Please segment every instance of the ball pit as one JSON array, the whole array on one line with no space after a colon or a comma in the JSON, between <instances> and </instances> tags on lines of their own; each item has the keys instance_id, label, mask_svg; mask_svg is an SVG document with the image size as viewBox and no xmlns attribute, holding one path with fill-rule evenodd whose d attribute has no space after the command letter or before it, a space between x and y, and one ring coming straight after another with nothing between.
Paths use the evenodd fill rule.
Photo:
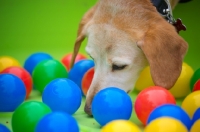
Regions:
<instances>
[{"instance_id":1,"label":"ball pit","mask_svg":"<svg viewBox=\"0 0 200 132\"><path fill-rule=\"evenodd\" d=\"M62 111L72 115L73 114L77 111L81 104L81 101L82 97L80 88L72 81L68 79L64 79L59 78L52 81L48 84L47 85L44 90L42 96L42 101L51 108L52 111Z\"/></svg>"},{"instance_id":2,"label":"ball pit","mask_svg":"<svg viewBox=\"0 0 200 132\"><path fill-rule=\"evenodd\" d=\"M17 59L22 64L29 55L35 52L41 51L50 53L56 59L60 60L62 56L68 52L72 52L77 30L81 17L85 12L88 9L93 6L96 2L96 0L92 0L88 1L85 0L81 1L47 1L49 2L41 1L27 1L23 0L21 1L3 1L3 5L0 9L1 13L0 15L2 19L1 24L2 27L0 31L1 36L0 43L0 55L8 55L13 57ZM187 27L187 31L183 32L181 30L180 35L189 43L189 49L186 56L184 60L193 67L195 71L200 68L199 57L199 36L198 32L200 28L199 24L199 20L196 15L191 15L195 12L199 12L200 8L196 8L200 5L200 0L194 0L187 3L182 3L175 7L173 14L175 18L181 18L183 22ZM83 111L84 105L82 105L77 112L73 115L76 119L80 127L80 132L99 132L101 128L96 121L92 118L87 116ZM11 130L10 124L12 113L0 113L0 122L6 126ZM35 90L33 90L28 100L41 100L41 95ZM137 118L134 111L130 120L143 130L144 128ZM86 54L85 47L87 40L86 40L81 44L80 52ZM131 97L134 102L136 95L137 97L137 92L133 91L135 93L130 93ZM181 99L176 99L179 105L183 101L182 97ZM77 9L75 12L73 6L76 5ZM84 96L81 104L85 103ZM190 9L185 13L185 9L186 9ZM168 67L166 63L166 68ZM69 17L73 15L73 17ZM199 126L197 122L198 128Z\"/></svg>"},{"instance_id":3,"label":"ball pit","mask_svg":"<svg viewBox=\"0 0 200 132\"><path fill-rule=\"evenodd\" d=\"M132 103L131 99L126 92L118 88L112 87L108 87L98 92L95 96L92 102L92 108L91 106L93 116L96 121L102 126L106 125L109 122L114 120L121 119L127 120L131 117L132 109Z\"/></svg>"},{"instance_id":4,"label":"ball pit","mask_svg":"<svg viewBox=\"0 0 200 132\"><path fill-rule=\"evenodd\" d=\"M25 100L26 94L26 89L24 84L17 76L10 74L0 74L0 112L12 112Z\"/></svg>"}]
</instances>

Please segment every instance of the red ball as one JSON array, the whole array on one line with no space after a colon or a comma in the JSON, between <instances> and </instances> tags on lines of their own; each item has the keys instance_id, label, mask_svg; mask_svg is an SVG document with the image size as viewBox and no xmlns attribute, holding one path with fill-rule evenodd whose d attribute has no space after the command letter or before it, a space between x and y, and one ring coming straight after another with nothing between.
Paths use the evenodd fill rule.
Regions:
<instances>
[{"instance_id":1,"label":"red ball","mask_svg":"<svg viewBox=\"0 0 200 132\"><path fill-rule=\"evenodd\" d=\"M85 95L86 95L89 88L92 82L93 77L94 73L94 67L90 68L84 75L82 81L82 90L84 94Z\"/></svg>"},{"instance_id":2,"label":"red ball","mask_svg":"<svg viewBox=\"0 0 200 132\"><path fill-rule=\"evenodd\" d=\"M12 74L20 78L24 83L26 90L26 98L28 98L32 90L33 83L32 78L28 71L27 72L24 68L18 67L12 66L14 67L10 67L5 69L0 73L7 73Z\"/></svg>"},{"instance_id":3,"label":"red ball","mask_svg":"<svg viewBox=\"0 0 200 132\"><path fill-rule=\"evenodd\" d=\"M193 90L193 92L199 90L200 90L200 78L195 84Z\"/></svg>"},{"instance_id":4,"label":"red ball","mask_svg":"<svg viewBox=\"0 0 200 132\"><path fill-rule=\"evenodd\" d=\"M69 72L70 68L70 62L72 57L72 53L68 53L70 54L67 54L63 57L61 61L67 69ZM78 53L75 60L75 63L81 60L86 59L88 58L82 54Z\"/></svg>"},{"instance_id":5,"label":"red ball","mask_svg":"<svg viewBox=\"0 0 200 132\"><path fill-rule=\"evenodd\" d=\"M134 108L137 116L140 121L145 125L147 124L147 121L150 114L155 108L161 105L166 104L176 104L176 101L172 94L169 91L162 87L156 86L151 86L141 91L136 98Z\"/></svg>"}]
</instances>

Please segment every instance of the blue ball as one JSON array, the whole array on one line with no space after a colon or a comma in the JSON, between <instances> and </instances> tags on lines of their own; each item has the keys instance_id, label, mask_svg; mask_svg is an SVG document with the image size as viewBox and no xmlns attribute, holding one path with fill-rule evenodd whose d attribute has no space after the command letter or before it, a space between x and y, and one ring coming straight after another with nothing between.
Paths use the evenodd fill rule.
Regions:
<instances>
[{"instance_id":1,"label":"blue ball","mask_svg":"<svg viewBox=\"0 0 200 132\"><path fill-rule=\"evenodd\" d=\"M192 122L191 126L198 120L200 120L200 108L198 108L195 112L192 119Z\"/></svg>"},{"instance_id":2,"label":"blue ball","mask_svg":"<svg viewBox=\"0 0 200 132\"><path fill-rule=\"evenodd\" d=\"M52 113L45 115L38 123L36 127L35 132L79 132L79 128L77 123L75 119L70 115L66 113L62 112L52 112Z\"/></svg>"},{"instance_id":3,"label":"blue ball","mask_svg":"<svg viewBox=\"0 0 200 132\"><path fill-rule=\"evenodd\" d=\"M0 124L0 132L10 132L10 131L7 127L2 124Z\"/></svg>"},{"instance_id":4,"label":"blue ball","mask_svg":"<svg viewBox=\"0 0 200 132\"><path fill-rule=\"evenodd\" d=\"M52 81L46 86L42 95L42 101L51 108L52 111L63 111L68 113L69 114L73 114L77 111L81 104L81 101L82 97L80 88L72 81L68 79L63 78L59 78Z\"/></svg>"},{"instance_id":5,"label":"blue ball","mask_svg":"<svg viewBox=\"0 0 200 132\"><path fill-rule=\"evenodd\" d=\"M166 104L162 105L154 109L151 113L147 121L147 125L148 124L155 119L161 117L171 117L176 119L182 122L188 129L189 130L190 130L191 124L191 120L188 114L179 106L171 104Z\"/></svg>"},{"instance_id":6,"label":"blue ball","mask_svg":"<svg viewBox=\"0 0 200 132\"><path fill-rule=\"evenodd\" d=\"M25 100L26 94L26 89L24 84L22 80L16 76L12 74L0 74L0 112L12 112Z\"/></svg>"},{"instance_id":7,"label":"blue ball","mask_svg":"<svg viewBox=\"0 0 200 132\"><path fill-rule=\"evenodd\" d=\"M44 60L53 59L52 56L49 55L49 54L41 52L36 52L38 53L35 53L29 56L26 60L24 64L24 68L30 73L31 76L34 69L37 64Z\"/></svg>"},{"instance_id":8,"label":"blue ball","mask_svg":"<svg viewBox=\"0 0 200 132\"><path fill-rule=\"evenodd\" d=\"M118 88L114 87L108 87L98 92L95 96L92 102L92 106L91 108L93 116L98 123L102 126L113 120L122 119L127 120L131 117L132 109L132 102L130 96L124 91Z\"/></svg>"},{"instance_id":9,"label":"blue ball","mask_svg":"<svg viewBox=\"0 0 200 132\"><path fill-rule=\"evenodd\" d=\"M84 75L90 68L94 67L94 62L93 60L89 60L85 59L87 60L81 60L74 64L74 65L71 69L68 74L68 78L77 84L81 90L82 91L82 85L81 87L82 81L82 79ZM82 93L82 95L84 95L83 92Z\"/></svg>"}]
</instances>

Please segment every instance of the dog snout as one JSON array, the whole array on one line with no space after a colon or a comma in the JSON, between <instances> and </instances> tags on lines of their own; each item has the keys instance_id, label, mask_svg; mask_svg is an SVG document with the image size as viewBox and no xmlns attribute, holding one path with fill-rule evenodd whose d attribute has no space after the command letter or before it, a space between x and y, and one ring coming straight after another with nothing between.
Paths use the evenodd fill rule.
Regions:
<instances>
[{"instance_id":1,"label":"dog snout","mask_svg":"<svg viewBox=\"0 0 200 132\"><path fill-rule=\"evenodd\" d=\"M85 113L89 115L90 116L92 116L91 105L87 105L87 103L84 108Z\"/></svg>"}]
</instances>

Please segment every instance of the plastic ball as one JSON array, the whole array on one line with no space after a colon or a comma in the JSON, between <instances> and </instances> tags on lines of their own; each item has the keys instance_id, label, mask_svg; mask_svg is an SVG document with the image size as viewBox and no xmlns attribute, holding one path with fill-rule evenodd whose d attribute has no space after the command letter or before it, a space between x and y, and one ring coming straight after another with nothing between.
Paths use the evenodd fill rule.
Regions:
<instances>
[{"instance_id":1,"label":"plastic ball","mask_svg":"<svg viewBox=\"0 0 200 132\"><path fill-rule=\"evenodd\" d=\"M77 111L81 104L81 102L82 96L80 88L75 83L68 79L66 79L62 78L64 79L56 79L52 81L45 87L42 97L43 102L49 106L52 110L53 111L63 111L68 113L69 114L73 114Z\"/></svg>"},{"instance_id":2,"label":"plastic ball","mask_svg":"<svg viewBox=\"0 0 200 132\"><path fill-rule=\"evenodd\" d=\"M9 67L14 66L19 66L20 68L20 63L15 59L9 56L0 56L0 72Z\"/></svg>"},{"instance_id":3,"label":"plastic ball","mask_svg":"<svg viewBox=\"0 0 200 132\"><path fill-rule=\"evenodd\" d=\"M26 95L26 91L25 86L21 79L20 80L17 76L10 74L0 74L0 112L13 112L25 99Z\"/></svg>"},{"instance_id":4,"label":"plastic ball","mask_svg":"<svg viewBox=\"0 0 200 132\"><path fill-rule=\"evenodd\" d=\"M192 92L194 87L194 86L198 79L199 81L200 78L200 68L196 70L193 75L190 81L190 86Z\"/></svg>"},{"instance_id":5,"label":"plastic ball","mask_svg":"<svg viewBox=\"0 0 200 132\"><path fill-rule=\"evenodd\" d=\"M76 83L79 87L79 88L83 89L81 88L82 80L82 79L84 75L90 68L94 67L94 61L92 60L81 60L76 63L74 65L70 71L69 72L68 78Z\"/></svg>"},{"instance_id":6,"label":"plastic ball","mask_svg":"<svg viewBox=\"0 0 200 132\"><path fill-rule=\"evenodd\" d=\"M5 125L1 124L0 125L0 132L11 132Z\"/></svg>"},{"instance_id":7,"label":"plastic ball","mask_svg":"<svg viewBox=\"0 0 200 132\"><path fill-rule=\"evenodd\" d=\"M187 112L191 119L192 119L193 116L195 112L200 106L200 91L196 91L191 93L183 100L181 107Z\"/></svg>"},{"instance_id":8,"label":"plastic ball","mask_svg":"<svg viewBox=\"0 0 200 132\"><path fill-rule=\"evenodd\" d=\"M76 120L70 115L66 113L62 112L54 112L50 113L44 116L38 123L36 127L35 132L79 132L79 128Z\"/></svg>"},{"instance_id":9,"label":"plastic ball","mask_svg":"<svg viewBox=\"0 0 200 132\"><path fill-rule=\"evenodd\" d=\"M187 96L190 92L190 79L191 79L194 72L192 68L187 64L184 62L182 65L182 70L180 75L177 81L174 86L170 89L170 91L173 95L175 98L179 98ZM154 84L154 83L151 76L150 72L150 68L149 66L145 68L141 73L136 83L135 88L136 90L140 91L150 86L153 86Z\"/></svg>"},{"instance_id":10,"label":"plastic ball","mask_svg":"<svg viewBox=\"0 0 200 132\"><path fill-rule=\"evenodd\" d=\"M136 98L134 108L137 116L140 121L146 126L147 120L151 112L157 107L164 104L176 104L176 101L172 94L167 90L161 87L157 86L153 86L149 87L140 92Z\"/></svg>"},{"instance_id":11,"label":"plastic ball","mask_svg":"<svg viewBox=\"0 0 200 132\"><path fill-rule=\"evenodd\" d=\"M89 89L90 85L91 85L94 73L94 68L93 67L89 69L84 75L82 81L82 90L84 95L86 96L87 92Z\"/></svg>"},{"instance_id":12,"label":"plastic ball","mask_svg":"<svg viewBox=\"0 0 200 132\"><path fill-rule=\"evenodd\" d=\"M54 58L50 55L46 53L42 52L39 52L35 53L31 55L25 60L24 67L32 76L32 73L36 65L40 63L41 61L46 60L52 59Z\"/></svg>"},{"instance_id":13,"label":"plastic ball","mask_svg":"<svg viewBox=\"0 0 200 132\"><path fill-rule=\"evenodd\" d=\"M158 118L154 120L149 124L145 127L144 132L188 132L187 128L185 127L183 123L180 122L180 121L173 118L165 117L160 117L162 118Z\"/></svg>"},{"instance_id":14,"label":"plastic ball","mask_svg":"<svg viewBox=\"0 0 200 132\"><path fill-rule=\"evenodd\" d=\"M140 128L136 125L130 121L128 120L116 120L112 121L105 125L101 130L101 132L141 132Z\"/></svg>"},{"instance_id":15,"label":"plastic ball","mask_svg":"<svg viewBox=\"0 0 200 132\"><path fill-rule=\"evenodd\" d=\"M146 88L152 86L154 86L154 83L151 76L150 71L150 67L148 66L145 68L144 68L140 74L139 78L138 79L136 82L135 87L136 90L141 91Z\"/></svg>"},{"instance_id":16,"label":"plastic ball","mask_svg":"<svg viewBox=\"0 0 200 132\"><path fill-rule=\"evenodd\" d=\"M194 123L191 128L190 131L191 132L200 132L200 119L195 122Z\"/></svg>"},{"instance_id":17,"label":"plastic ball","mask_svg":"<svg viewBox=\"0 0 200 132\"><path fill-rule=\"evenodd\" d=\"M0 73L9 73L15 75L21 79L25 85L26 91L26 97L27 99L30 94L32 90L32 86L33 84L31 75L23 68L19 67L10 67L5 69Z\"/></svg>"},{"instance_id":18,"label":"plastic ball","mask_svg":"<svg viewBox=\"0 0 200 132\"><path fill-rule=\"evenodd\" d=\"M154 109L149 116L147 122L147 124L151 123L152 121L158 118L163 117L169 117L174 118L178 120L184 124L187 128L189 130L190 130L191 124L191 120L187 113L180 107L176 105L172 104L165 104L163 105L162 105Z\"/></svg>"},{"instance_id":19,"label":"plastic ball","mask_svg":"<svg viewBox=\"0 0 200 132\"><path fill-rule=\"evenodd\" d=\"M47 114L51 112L50 108L48 106L41 102L33 101L28 101L30 102L26 102L19 106L15 111L12 116L12 121L11 119L12 125L12 130L15 132L34 132L36 126L40 119L41 119Z\"/></svg>"},{"instance_id":20,"label":"plastic ball","mask_svg":"<svg viewBox=\"0 0 200 132\"><path fill-rule=\"evenodd\" d=\"M63 63L69 72L70 69L70 62L72 57L72 53L68 53L70 54L66 54L61 60L62 64ZM75 59L75 63L81 60L87 59L87 57L85 55L78 53Z\"/></svg>"},{"instance_id":21,"label":"plastic ball","mask_svg":"<svg viewBox=\"0 0 200 132\"><path fill-rule=\"evenodd\" d=\"M200 90L200 78L195 84L193 90L193 92L196 91Z\"/></svg>"},{"instance_id":22,"label":"plastic ball","mask_svg":"<svg viewBox=\"0 0 200 132\"><path fill-rule=\"evenodd\" d=\"M92 106L91 108L94 119L102 126L103 126L109 122L115 120L122 119L127 120L131 117L132 109L132 103L131 99L128 94L124 91L118 88L112 87L108 87L98 92L95 96L92 102Z\"/></svg>"},{"instance_id":23,"label":"plastic ball","mask_svg":"<svg viewBox=\"0 0 200 132\"><path fill-rule=\"evenodd\" d=\"M200 120L200 107L199 107L194 114L192 120L192 125L198 120ZM200 128L199 127L199 129L200 129Z\"/></svg>"},{"instance_id":24,"label":"plastic ball","mask_svg":"<svg viewBox=\"0 0 200 132\"><path fill-rule=\"evenodd\" d=\"M32 75L33 79L33 81L35 88L41 92L42 93L46 85L53 80L57 78L67 78L68 74L65 67L58 61L56 60L51 59L53 60L45 60L39 63L35 68Z\"/></svg>"},{"instance_id":25,"label":"plastic ball","mask_svg":"<svg viewBox=\"0 0 200 132\"><path fill-rule=\"evenodd\" d=\"M182 65L182 70L180 75L174 86L170 89L170 91L176 99L177 98L181 98L187 96L190 92L190 81L194 72L192 68L191 68L188 64L184 63Z\"/></svg>"}]
</instances>

